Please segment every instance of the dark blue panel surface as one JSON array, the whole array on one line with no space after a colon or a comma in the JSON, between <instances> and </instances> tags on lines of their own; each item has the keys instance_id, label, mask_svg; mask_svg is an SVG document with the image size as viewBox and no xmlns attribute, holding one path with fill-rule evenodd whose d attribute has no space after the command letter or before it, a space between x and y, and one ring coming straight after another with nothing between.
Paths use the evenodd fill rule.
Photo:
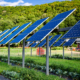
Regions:
<instances>
[{"instance_id":1,"label":"dark blue panel surface","mask_svg":"<svg viewBox=\"0 0 80 80\"><path fill-rule=\"evenodd\" d=\"M76 38L80 37L80 21L78 21L68 32L61 38Z\"/></svg>"},{"instance_id":2,"label":"dark blue panel surface","mask_svg":"<svg viewBox=\"0 0 80 80\"><path fill-rule=\"evenodd\" d=\"M6 44L7 43L12 39L24 29L28 26L31 22L24 24L19 28L10 35L0 43L1 44Z\"/></svg>"},{"instance_id":3,"label":"dark blue panel surface","mask_svg":"<svg viewBox=\"0 0 80 80\"><path fill-rule=\"evenodd\" d=\"M32 44L31 47L35 47L38 43L37 44L36 42Z\"/></svg>"},{"instance_id":4,"label":"dark blue panel surface","mask_svg":"<svg viewBox=\"0 0 80 80\"><path fill-rule=\"evenodd\" d=\"M20 26L15 26L17 27L14 27L6 33L0 38L0 42L4 39L15 30Z\"/></svg>"},{"instance_id":5,"label":"dark blue panel surface","mask_svg":"<svg viewBox=\"0 0 80 80\"><path fill-rule=\"evenodd\" d=\"M31 37L26 41L41 41L54 30L57 26L69 16L75 9L72 10L59 14L55 17L43 27Z\"/></svg>"},{"instance_id":6,"label":"dark blue panel surface","mask_svg":"<svg viewBox=\"0 0 80 80\"><path fill-rule=\"evenodd\" d=\"M50 40L49 43L49 47L51 47L54 43L61 35L60 33L59 35L57 35Z\"/></svg>"},{"instance_id":7,"label":"dark blue panel surface","mask_svg":"<svg viewBox=\"0 0 80 80\"><path fill-rule=\"evenodd\" d=\"M64 39L60 39L52 46L56 47L54 46L61 46L61 44L66 40Z\"/></svg>"},{"instance_id":8,"label":"dark blue panel surface","mask_svg":"<svg viewBox=\"0 0 80 80\"><path fill-rule=\"evenodd\" d=\"M63 44L63 46L70 46L74 43L76 39L70 39L69 41Z\"/></svg>"},{"instance_id":9,"label":"dark blue panel surface","mask_svg":"<svg viewBox=\"0 0 80 80\"><path fill-rule=\"evenodd\" d=\"M41 47L45 45L46 43L46 39L45 39L37 46L40 47ZM50 40L52 36L49 36L49 38Z\"/></svg>"},{"instance_id":10,"label":"dark blue panel surface","mask_svg":"<svg viewBox=\"0 0 80 80\"><path fill-rule=\"evenodd\" d=\"M28 47L34 43L32 42L30 42L26 44L26 47Z\"/></svg>"},{"instance_id":11,"label":"dark blue panel surface","mask_svg":"<svg viewBox=\"0 0 80 80\"><path fill-rule=\"evenodd\" d=\"M11 43L17 43L21 41L26 37L33 31L41 24L48 19L48 17L43 19L38 20L29 27L23 32L19 35L13 40L12 39Z\"/></svg>"},{"instance_id":12,"label":"dark blue panel surface","mask_svg":"<svg viewBox=\"0 0 80 80\"><path fill-rule=\"evenodd\" d=\"M5 33L9 31L9 29L6 29L8 30L4 30L1 34L0 32L0 37L4 35Z\"/></svg>"}]
</instances>

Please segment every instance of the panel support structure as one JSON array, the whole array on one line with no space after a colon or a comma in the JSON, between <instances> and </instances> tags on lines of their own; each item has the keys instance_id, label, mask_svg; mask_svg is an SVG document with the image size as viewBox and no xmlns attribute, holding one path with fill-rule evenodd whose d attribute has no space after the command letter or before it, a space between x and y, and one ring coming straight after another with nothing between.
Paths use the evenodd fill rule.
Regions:
<instances>
[{"instance_id":1,"label":"panel support structure","mask_svg":"<svg viewBox=\"0 0 80 80\"><path fill-rule=\"evenodd\" d=\"M51 46L50 48L50 59L51 57Z\"/></svg>"},{"instance_id":2,"label":"panel support structure","mask_svg":"<svg viewBox=\"0 0 80 80\"><path fill-rule=\"evenodd\" d=\"M32 55L32 46L31 48L31 57Z\"/></svg>"},{"instance_id":3,"label":"panel support structure","mask_svg":"<svg viewBox=\"0 0 80 80\"><path fill-rule=\"evenodd\" d=\"M46 75L49 75L49 36L47 36L46 41Z\"/></svg>"},{"instance_id":4,"label":"panel support structure","mask_svg":"<svg viewBox=\"0 0 80 80\"><path fill-rule=\"evenodd\" d=\"M72 47L71 50L71 58L73 56L72 53Z\"/></svg>"},{"instance_id":5,"label":"panel support structure","mask_svg":"<svg viewBox=\"0 0 80 80\"><path fill-rule=\"evenodd\" d=\"M63 47L63 60L64 58L64 45Z\"/></svg>"},{"instance_id":6,"label":"panel support structure","mask_svg":"<svg viewBox=\"0 0 80 80\"><path fill-rule=\"evenodd\" d=\"M39 57L40 55L40 46L39 48Z\"/></svg>"},{"instance_id":7,"label":"panel support structure","mask_svg":"<svg viewBox=\"0 0 80 80\"><path fill-rule=\"evenodd\" d=\"M23 39L23 45L22 56L22 66L24 69L25 65L25 39Z\"/></svg>"},{"instance_id":8,"label":"panel support structure","mask_svg":"<svg viewBox=\"0 0 80 80\"><path fill-rule=\"evenodd\" d=\"M10 63L10 41L8 44L8 66Z\"/></svg>"}]
</instances>

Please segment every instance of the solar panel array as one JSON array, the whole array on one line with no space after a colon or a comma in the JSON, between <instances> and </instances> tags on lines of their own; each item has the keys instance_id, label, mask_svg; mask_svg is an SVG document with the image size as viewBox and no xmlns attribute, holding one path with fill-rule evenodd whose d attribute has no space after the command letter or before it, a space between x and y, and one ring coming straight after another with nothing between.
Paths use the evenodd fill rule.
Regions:
<instances>
[{"instance_id":1,"label":"solar panel array","mask_svg":"<svg viewBox=\"0 0 80 80\"><path fill-rule=\"evenodd\" d=\"M68 32L61 38L79 38L80 36L80 21L78 21Z\"/></svg>"},{"instance_id":2,"label":"solar panel array","mask_svg":"<svg viewBox=\"0 0 80 80\"><path fill-rule=\"evenodd\" d=\"M33 31L41 24L48 19L48 17L43 19L38 20L29 27L23 32L19 35L12 41L10 42L13 43L18 43L24 39L26 37Z\"/></svg>"},{"instance_id":3,"label":"solar panel array","mask_svg":"<svg viewBox=\"0 0 80 80\"><path fill-rule=\"evenodd\" d=\"M77 40L75 39L70 39L70 40L63 44L63 46L70 46Z\"/></svg>"},{"instance_id":4,"label":"solar panel array","mask_svg":"<svg viewBox=\"0 0 80 80\"><path fill-rule=\"evenodd\" d=\"M15 26L17 27L14 27L11 29L0 38L0 42L4 39L10 34L18 28L20 26Z\"/></svg>"},{"instance_id":5,"label":"solar panel array","mask_svg":"<svg viewBox=\"0 0 80 80\"><path fill-rule=\"evenodd\" d=\"M24 24L15 31L5 39L0 43L1 44L6 44L7 43L12 39L24 29L28 26L31 22Z\"/></svg>"},{"instance_id":6,"label":"solar panel array","mask_svg":"<svg viewBox=\"0 0 80 80\"><path fill-rule=\"evenodd\" d=\"M61 44L66 40L64 39L60 39L52 46L56 47L54 46L61 46Z\"/></svg>"},{"instance_id":7,"label":"solar panel array","mask_svg":"<svg viewBox=\"0 0 80 80\"><path fill-rule=\"evenodd\" d=\"M61 35L61 34L54 36L49 42L49 47L51 47L54 43Z\"/></svg>"},{"instance_id":8,"label":"solar panel array","mask_svg":"<svg viewBox=\"0 0 80 80\"><path fill-rule=\"evenodd\" d=\"M37 46L40 47L41 47L45 45L46 43L46 39L45 39ZM50 40L52 36L49 36L49 38Z\"/></svg>"},{"instance_id":9,"label":"solar panel array","mask_svg":"<svg viewBox=\"0 0 80 80\"><path fill-rule=\"evenodd\" d=\"M67 18L71 13L75 11L75 9L72 9L72 10L59 14L55 17L43 27L31 37L26 41L41 41L54 30L57 26Z\"/></svg>"},{"instance_id":10,"label":"solar panel array","mask_svg":"<svg viewBox=\"0 0 80 80\"><path fill-rule=\"evenodd\" d=\"M9 29L6 29L8 30L4 30L1 34L0 32L0 37L4 35L5 33L9 31Z\"/></svg>"}]
</instances>

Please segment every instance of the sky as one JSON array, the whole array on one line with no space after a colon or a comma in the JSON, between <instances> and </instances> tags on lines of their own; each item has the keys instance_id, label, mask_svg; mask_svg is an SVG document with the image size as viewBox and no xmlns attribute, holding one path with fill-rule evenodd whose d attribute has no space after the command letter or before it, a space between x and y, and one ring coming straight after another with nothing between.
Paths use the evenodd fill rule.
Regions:
<instances>
[{"instance_id":1,"label":"sky","mask_svg":"<svg viewBox=\"0 0 80 80\"><path fill-rule=\"evenodd\" d=\"M0 6L27 6L34 5L32 6L37 5L48 3L50 3L56 1L66 1L64 0L0 0Z\"/></svg>"}]
</instances>

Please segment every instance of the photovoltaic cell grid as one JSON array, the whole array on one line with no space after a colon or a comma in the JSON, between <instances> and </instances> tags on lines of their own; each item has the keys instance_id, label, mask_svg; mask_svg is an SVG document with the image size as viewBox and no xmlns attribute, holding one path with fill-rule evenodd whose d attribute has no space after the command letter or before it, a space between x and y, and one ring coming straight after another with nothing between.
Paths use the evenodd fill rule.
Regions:
<instances>
[{"instance_id":1,"label":"photovoltaic cell grid","mask_svg":"<svg viewBox=\"0 0 80 80\"><path fill-rule=\"evenodd\" d=\"M5 39L0 43L1 44L6 44L7 43L12 39L24 29L28 26L31 22L24 24L15 31Z\"/></svg>"},{"instance_id":2,"label":"photovoltaic cell grid","mask_svg":"<svg viewBox=\"0 0 80 80\"><path fill-rule=\"evenodd\" d=\"M65 38L79 38L80 36L80 20L67 32L62 38L62 39Z\"/></svg>"},{"instance_id":3,"label":"photovoltaic cell grid","mask_svg":"<svg viewBox=\"0 0 80 80\"><path fill-rule=\"evenodd\" d=\"M76 39L70 39L69 41L63 44L63 46L70 46L74 43Z\"/></svg>"},{"instance_id":4,"label":"photovoltaic cell grid","mask_svg":"<svg viewBox=\"0 0 80 80\"><path fill-rule=\"evenodd\" d=\"M57 26L67 18L71 13L75 11L75 9L72 9L72 10L59 14L55 17L43 27L31 37L26 41L41 41L54 30Z\"/></svg>"},{"instance_id":5,"label":"photovoltaic cell grid","mask_svg":"<svg viewBox=\"0 0 80 80\"><path fill-rule=\"evenodd\" d=\"M9 29L6 29L8 30L4 30L1 34L0 32L0 37L4 35L5 33L9 31Z\"/></svg>"},{"instance_id":6,"label":"photovoltaic cell grid","mask_svg":"<svg viewBox=\"0 0 80 80\"><path fill-rule=\"evenodd\" d=\"M33 43L34 42L30 42L29 45L32 45Z\"/></svg>"},{"instance_id":7,"label":"photovoltaic cell grid","mask_svg":"<svg viewBox=\"0 0 80 80\"><path fill-rule=\"evenodd\" d=\"M43 19L38 20L29 27L23 32L19 35L13 40L12 39L11 43L18 43L28 36L32 31L33 31L40 25L45 21L49 18L48 17Z\"/></svg>"},{"instance_id":8,"label":"photovoltaic cell grid","mask_svg":"<svg viewBox=\"0 0 80 80\"><path fill-rule=\"evenodd\" d=\"M46 39L45 39L37 46L40 47L41 47L45 45L46 43ZM49 36L49 38L50 40L52 36Z\"/></svg>"},{"instance_id":9,"label":"photovoltaic cell grid","mask_svg":"<svg viewBox=\"0 0 80 80\"><path fill-rule=\"evenodd\" d=\"M56 47L54 46L61 46L61 44L66 40L64 39L60 39L52 46Z\"/></svg>"},{"instance_id":10,"label":"photovoltaic cell grid","mask_svg":"<svg viewBox=\"0 0 80 80\"><path fill-rule=\"evenodd\" d=\"M0 42L4 39L10 34L18 28L20 26L15 26L17 27L14 27L11 29L0 38Z\"/></svg>"},{"instance_id":11,"label":"photovoltaic cell grid","mask_svg":"<svg viewBox=\"0 0 80 80\"><path fill-rule=\"evenodd\" d=\"M34 43L32 42L30 42L25 46L28 47Z\"/></svg>"},{"instance_id":12,"label":"photovoltaic cell grid","mask_svg":"<svg viewBox=\"0 0 80 80\"><path fill-rule=\"evenodd\" d=\"M35 47L38 43L37 44L36 42L32 44L31 47Z\"/></svg>"},{"instance_id":13,"label":"photovoltaic cell grid","mask_svg":"<svg viewBox=\"0 0 80 80\"><path fill-rule=\"evenodd\" d=\"M61 35L61 34L54 36L49 42L49 47L51 47L54 43Z\"/></svg>"}]
</instances>

